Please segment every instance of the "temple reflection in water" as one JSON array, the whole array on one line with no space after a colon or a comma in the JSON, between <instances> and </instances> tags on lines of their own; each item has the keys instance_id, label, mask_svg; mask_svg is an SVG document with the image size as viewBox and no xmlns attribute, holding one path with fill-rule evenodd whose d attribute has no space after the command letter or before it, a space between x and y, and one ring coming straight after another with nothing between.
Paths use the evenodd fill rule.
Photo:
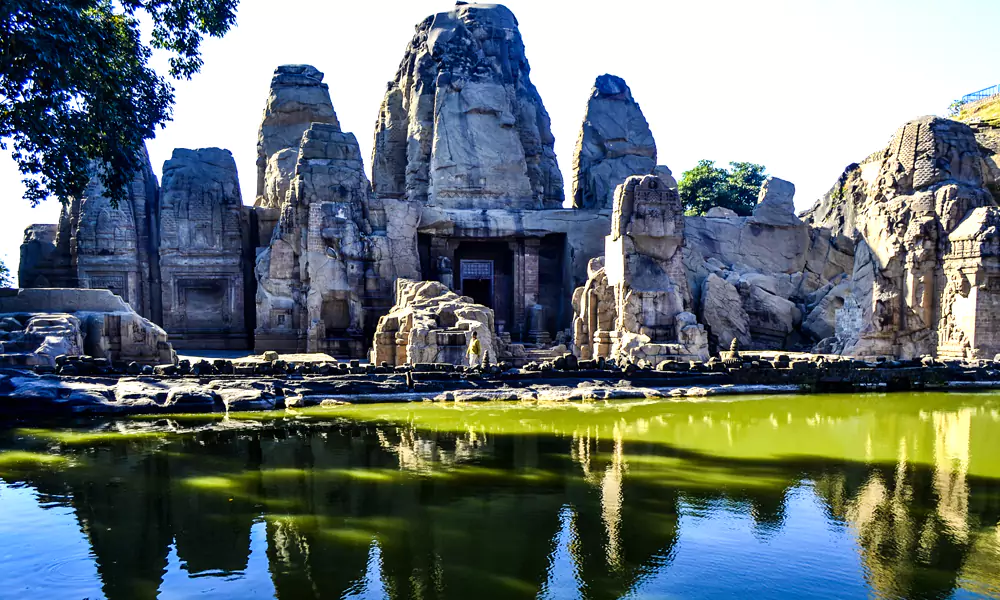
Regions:
<instances>
[{"instance_id":1,"label":"temple reflection in water","mask_svg":"<svg viewBox=\"0 0 1000 600\"><path fill-rule=\"evenodd\" d=\"M422 407L405 418L358 421L362 413L269 421L227 421L220 423L128 422L107 425L117 431L144 431L78 443L63 431L41 430L9 432L0 437L0 447L35 451L57 447L74 465L61 470L0 471L8 486L30 486L44 507L70 506L91 549L104 594L111 599L155 598L177 573L232 582L261 567L278 598L443 598L482 597L599 598L640 597L661 585L683 585L682 572L711 573L714 567L744 578L742 589L769 578L767 557L814 569L818 587L832 547L861 587L854 591L885 597L939 598L961 587L988 594L1000 593L1000 476L995 449L1000 422L994 401L972 397L961 407L931 400L859 407L849 398L816 404L777 399L715 404L638 403L602 409L565 408L537 411L474 409L438 417L439 407Z\"/></svg>"}]
</instances>

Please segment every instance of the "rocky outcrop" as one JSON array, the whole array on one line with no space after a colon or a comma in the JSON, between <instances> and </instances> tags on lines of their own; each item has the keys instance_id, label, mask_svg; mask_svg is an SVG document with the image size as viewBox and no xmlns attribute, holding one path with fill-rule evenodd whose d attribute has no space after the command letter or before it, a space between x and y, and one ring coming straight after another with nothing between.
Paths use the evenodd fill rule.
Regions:
<instances>
[{"instance_id":1,"label":"rocky outcrop","mask_svg":"<svg viewBox=\"0 0 1000 600\"><path fill-rule=\"evenodd\" d=\"M1000 293L1000 274L993 265L992 246L976 241L989 238L996 201L989 191L989 164L972 130L965 124L935 117L924 117L901 126L885 149L848 168L828 194L808 212L807 221L853 239L858 247L851 275L849 292L861 315L848 311L842 316L857 327L838 326L834 350L845 354L908 357L930 354L962 356L993 356L1000 348L993 324L977 321L978 307L991 306L993 293Z\"/></svg>"},{"instance_id":2,"label":"rocky outcrop","mask_svg":"<svg viewBox=\"0 0 1000 600\"><path fill-rule=\"evenodd\" d=\"M707 326L713 351L724 349L735 337L741 347L762 350L798 350L809 348L821 338L816 335L834 330L835 317L831 309L835 299L824 300L833 287L854 265L854 244L849 238L834 235L829 229L810 227L794 214L794 187L790 182L771 177L762 186L752 217L740 217L728 209L713 208L703 217L687 217L685 262L701 322Z\"/></svg>"},{"instance_id":3,"label":"rocky outcrop","mask_svg":"<svg viewBox=\"0 0 1000 600\"><path fill-rule=\"evenodd\" d=\"M486 356L494 365L500 352L495 334L494 315L492 310L452 291L439 282L422 282L400 279L396 283L396 302L390 312L379 320L370 357L372 363L394 365L429 363L467 364L467 353L472 333L476 332Z\"/></svg>"},{"instance_id":4,"label":"rocky outcrop","mask_svg":"<svg viewBox=\"0 0 1000 600\"><path fill-rule=\"evenodd\" d=\"M106 290L62 289L21 289L17 290L0 290L0 364L54 366L56 356L83 354L112 361L135 362L149 364L173 364L176 357L163 329L137 314L123 299Z\"/></svg>"},{"instance_id":5,"label":"rocky outcrop","mask_svg":"<svg viewBox=\"0 0 1000 600\"><path fill-rule=\"evenodd\" d=\"M752 213L751 221L755 223L783 226L801 226L802 222L795 214L794 202L795 186L791 183L771 176L763 184L760 190L758 201Z\"/></svg>"},{"instance_id":6,"label":"rocky outcrop","mask_svg":"<svg viewBox=\"0 0 1000 600\"><path fill-rule=\"evenodd\" d=\"M574 342L577 352L589 347L588 353L595 357L609 356L617 361L655 364L670 356L708 358L707 334L692 312L692 301L681 249L685 241L683 208L678 194L655 175L629 177L616 191L611 231L606 240L604 268L596 270L583 288L574 295L580 310L575 317ZM601 330L601 320L592 315L601 313L601 301L608 296L600 291L603 286L614 289L614 330ZM604 348L602 341L607 338L611 341L609 348Z\"/></svg>"},{"instance_id":7,"label":"rocky outcrop","mask_svg":"<svg viewBox=\"0 0 1000 600\"><path fill-rule=\"evenodd\" d=\"M288 191L297 160L299 144L305 131L314 123L339 125L332 103L327 84L323 83L324 74L311 65L282 65L275 69L266 106L258 135L258 152L257 165L258 179L255 205L272 208L280 207Z\"/></svg>"},{"instance_id":8,"label":"rocky outcrop","mask_svg":"<svg viewBox=\"0 0 1000 600\"><path fill-rule=\"evenodd\" d=\"M718 347L726 347L735 339L739 347L748 348L751 343L749 316L743 306L743 301L736 287L714 273L710 273L704 282L701 296L700 311L701 317L709 332L716 338Z\"/></svg>"},{"instance_id":9,"label":"rocky outcrop","mask_svg":"<svg viewBox=\"0 0 1000 600\"><path fill-rule=\"evenodd\" d=\"M573 204L577 208L597 209L612 208L616 187L629 176L653 173L656 168L656 145L648 124L625 81L619 77L606 74L598 77L592 90L574 154ZM662 179L669 186L673 180ZM663 175L671 176L667 169Z\"/></svg>"},{"instance_id":10,"label":"rocky outcrop","mask_svg":"<svg viewBox=\"0 0 1000 600\"><path fill-rule=\"evenodd\" d=\"M247 344L244 304L245 289L243 259L243 240L246 236L242 214L243 204L235 161L229 151L217 148L196 149L174 149L171 159L164 162L160 204L159 261L163 313L162 326L169 331L176 347L214 349L245 348Z\"/></svg>"},{"instance_id":11,"label":"rocky outcrop","mask_svg":"<svg viewBox=\"0 0 1000 600\"><path fill-rule=\"evenodd\" d=\"M514 14L500 4L461 4L449 12L430 16L418 25L394 79L389 85L376 123L372 177L376 195L450 208L558 208L563 202L563 181L555 157L549 117L531 80L523 43Z\"/></svg>"}]
</instances>

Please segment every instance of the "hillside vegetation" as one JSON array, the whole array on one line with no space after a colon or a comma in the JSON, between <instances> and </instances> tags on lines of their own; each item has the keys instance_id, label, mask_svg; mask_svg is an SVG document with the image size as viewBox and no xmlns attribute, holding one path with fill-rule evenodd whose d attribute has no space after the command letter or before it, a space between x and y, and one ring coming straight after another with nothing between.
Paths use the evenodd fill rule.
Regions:
<instances>
[{"instance_id":1,"label":"hillside vegetation","mask_svg":"<svg viewBox=\"0 0 1000 600\"><path fill-rule=\"evenodd\" d=\"M961 109L955 119L966 123L977 122L983 122L995 127L1000 127L1000 95L995 97L968 104Z\"/></svg>"}]
</instances>

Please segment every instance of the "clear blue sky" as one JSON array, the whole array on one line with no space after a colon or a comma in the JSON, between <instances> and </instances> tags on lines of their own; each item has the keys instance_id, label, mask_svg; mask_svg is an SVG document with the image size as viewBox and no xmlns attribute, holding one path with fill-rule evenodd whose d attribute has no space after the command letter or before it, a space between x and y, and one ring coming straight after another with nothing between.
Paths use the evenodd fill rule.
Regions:
<instances>
[{"instance_id":1,"label":"clear blue sky","mask_svg":"<svg viewBox=\"0 0 1000 600\"><path fill-rule=\"evenodd\" d=\"M634 0L630 2L511 0L505 4L517 15L532 69L531 76L551 116L557 155L569 189L572 152L594 77L606 72L625 77L651 126L659 151L659 160L678 175L704 157L724 162L740 160L765 164L769 173L797 184L796 207L806 208L832 185L845 166L882 147L899 124L924 114L944 114L950 102L963 94L1000 82L1000 0ZM174 119L148 146L157 174L174 147L224 147L236 156L245 203L254 201L257 132L273 67L287 63L310 63L325 72L340 123L358 137L369 170L374 122L388 80L392 79L416 24L430 14L451 9L449 1L403 0L356 2L309 0L242 0L236 28L222 40L209 40L204 47L204 68L191 82L178 82ZM8 154L0 155L0 189L6 217L0 221L0 256L15 272L23 228L34 222L56 222L59 207L54 200L32 210L23 199L19 174Z\"/></svg>"}]
</instances>

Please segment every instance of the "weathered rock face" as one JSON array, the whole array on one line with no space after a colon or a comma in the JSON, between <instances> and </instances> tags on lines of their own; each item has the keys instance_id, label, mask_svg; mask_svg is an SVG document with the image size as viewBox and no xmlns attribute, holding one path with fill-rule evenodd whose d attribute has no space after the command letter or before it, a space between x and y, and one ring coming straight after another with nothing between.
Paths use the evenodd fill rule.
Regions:
<instances>
[{"instance_id":1,"label":"weathered rock face","mask_svg":"<svg viewBox=\"0 0 1000 600\"><path fill-rule=\"evenodd\" d=\"M735 286L713 273L710 273L704 283L701 297L700 312L703 322L717 339L717 346L726 348L734 338L740 347L749 347L751 343L751 337L749 323L749 316L743 306L743 301Z\"/></svg>"},{"instance_id":2,"label":"weathered rock face","mask_svg":"<svg viewBox=\"0 0 1000 600\"><path fill-rule=\"evenodd\" d=\"M137 314L123 299L107 290L63 289L0 290L0 343L2 347L0 363L20 365L54 365L54 358L61 354L83 354L115 361L163 364L176 362L176 357L163 329Z\"/></svg>"},{"instance_id":3,"label":"weathered rock face","mask_svg":"<svg viewBox=\"0 0 1000 600\"><path fill-rule=\"evenodd\" d=\"M242 200L235 161L229 151L216 148L193 150L175 149L170 160L164 162L160 212L160 241L159 248L163 314L162 324L177 347L218 349L247 347L247 334L244 319L244 295L243 244L245 225L242 221Z\"/></svg>"},{"instance_id":4,"label":"weathered rock face","mask_svg":"<svg viewBox=\"0 0 1000 600\"><path fill-rule=\"evenodd\" d=\"M678 194L655 175L629 177L616 191L611 231L606 240L604 268L596 270L579 295L579 311L575 320L575 345L578 350L589 346L590 356L610 356L620 361L655 363L669 356L708 358L708 342L706 332L691 312L692 301L681 250L684 242L684 223L683 208ZM614 330L609 332L593 331L594 323L599 329L601 321L591 315L602 313L601 300L608 296L601 292L602 286L612 287L614 296ZM605 336L611 339L611 347L603 355Z\"/></svg>"},{"instance_id":5,"label":"weathered rock face","mask_svg":"<svg viewBox=\"0 0 1000 600\"><path fill-rule=\"evenodd\" d=\"M758 202L753 211L751 221L755 223L778 225L801 226L802 222L795 214L794 199L795 188L792 183L772 177L766 180L760 190Z\"/></svg>"},{"instance_id":6,"label":"weathered rock face","mask_svg":"<svg viewBox=\"0 0 1000 600\"><path fill-rule=\"evenodd\" d=\"M70 277L69 257L60 253L56 245L58 229L56 224L32 224L25 229L23 241L20 250L20 260L18 272L18 280L21 287L70 287L76 284L75 277Z\"/></svg>"},{"instance_id":7,"label":"weathered rock face","mask_svg":"<svg viewBox=\"0 0 1000 600\"><path fill-rule=\"evenodd\" d=\"M395 365L426 363L468 364L466 354L473 332L477 333L483 350L492 364L497 362L498 352L493 311L485 306L473 303L470 298L458 295L439 282L420 282L400 278L396 283L396 302L388 314L382 317L379 321L370 358L373 363Z\"/></svg>"},{"instance_id":8,"label":"weathered rock face","mask_svg":"<svg viewBox=\"0 0 1000 600\"><path fill-rule=\"evenodd\" d=\"M769 178L762 187L753 216L741 217L726 209L712 208L705 217L687 217L685 263L701 321L708 327L712 349L725 349L735 337L741 347L761 350L809 348L820 339L817 335L834 329L833 297L817 310L837 281L854 267L854 242L843 236L836 236L828 229L810 227L794 215L794 185L781 179Z\"/></svg>"},{"instance_id":9,"label":"weathered rock face","mask_svg":"<svg viewBox=\"0 0 1000 600\"><path fill-rule=\"evenodd\" d=\"M656 168L656 145L648 124L624 79L606 74L598 77L592 90L574 155L573 205L578 208L612 208L616 187L629 176L653 173ZM661 178L669 187L673 180ZM669 177L670 171L663 174Z\"/></svg>"},{"instance_id":10,"label":"weathered rock face","mask_svg":"<svg viewBox=\"0 0 1000 600\"><path fill-rule=\"evenodd\" d=\"M370 226L364 215L371 189L364 173L358 144L353 134L341 132L338 125L316 123L303 134L293 180L270 246L258 259L257 330L258 346L274 349L294 349L325 352L328 338L341 338L347 344L360 345L364 322L362 303L367 277L375 278L371 268ZM360 346L348 352L355 355L361 352Z\"/></svg>"},{"instance_id":11,"label":"weathered rock face","mask_svg":"<svg viewBox=\"0 0 1000 600\"><path fill-rule=\"evenodd\" d=\"M563 202L563 183L555 158L549 117L529 76L529 67L515 16L501 4L459 4L452 11L431 16L420 23L381 105L375 135L372 176L375 195L452 208L557 208Z\"/></svg>"},{"instance_id":12,"label":"weathered rock face","mask_svg":"<svg viewBox=\"0 0 1000 600\"><path fill-rule=\"evenodd\" d=\"M323 82L324 74L310 65L283 65L276 68L272 80L269 94L258 136L258 182L255 206L279 208L285 198L297 160L298 148L304 132L314 123L327 123L340 127L330 98L328 86Z\"/></svg>"},{"instance_id":13,"label":"weathered rock face","mask_svg":"<svg viewBox=\"0 0 1000 600\"><path fill-rule=\"evenodd\" d=\"M992 264L992 249L978 240L988 239L996 203L989 190L989 166L972 130L967 125L933 116L911 121L896 131L888 147L846 170L832 190L810 210L807 219L813 224L828 227L835 234L852 237L859 247L851 276L850 294L860 311L860 319L850 311L844 316L858 327L837 326L837 351L847 354L911 357L929 353L962 356L994 355L1000 348L993 323L976 322L976 306L990 306L993 293L1000 293L1000 280Z\"/></svg>"}]
</instances>

